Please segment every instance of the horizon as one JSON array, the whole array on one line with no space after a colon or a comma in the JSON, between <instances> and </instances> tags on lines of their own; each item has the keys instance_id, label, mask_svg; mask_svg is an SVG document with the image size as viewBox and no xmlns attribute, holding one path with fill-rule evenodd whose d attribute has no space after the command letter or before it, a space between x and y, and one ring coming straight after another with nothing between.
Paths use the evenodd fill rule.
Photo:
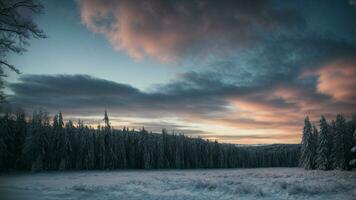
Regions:
<instances>
[{"instance_id":1,"label":"horizon","mask_svg":"<svg viewBox=\"0 0 356 200\"><path fill-rule=\"evenodd\" d=\"M310 1L287 2L280 0L245 2L216 1L159 1L145 2L124 0L120 1L81 0L75 1L70 0L60 1L44 1L44 13L33 18L48 37L40 40L30 39L30 45L22 55L10 54L7 60L21 71L21 76L5 69L7 75L5 91L11 108L19 107L30 113L41 108L47 110L51 117L61 111L65 119L75 121L79 119L94 127L102 121L104 110L108 111L112 126L117 128L128 127L137 129L142 127L153 132L159 132L163 129L172 130L187 136L213 140L223 143L242 144L300 144L304 119L307 115L317 125L322 114L330 121L340 112L348 119L356 110L356 19L356 4L354 0L326 1Z\"/></svg>"},{"instance_id":2,"label":"horizon","mask_svg":"<svg viewBox=\"0 0 356 200\"><path fill-rule=\"evenodd\" d=\"M110 123L110 127L114 130L121 131L125 129L132 131L139 132L144 129L149 133L158 134L162 134L163 130L167 131L167 134L181 134L190 138L200 138L204 140L211 141L216 141L222 144L231 144L241 146L256 146L279 145L284 145L282 144L290 145L288 144L295 145L300 145L300 141L293 143L251 143L239 143L219 140L218 138L201 137L200 135L196 134L185 134L184 132L180 132L174 129L168 129L163 126L151 130L146 128L145 126L141 126L137 125L136 126L114 125L112 124L112 120L109 112L107 112ZM53 118L60 113L61 113L63 117L64 127L69 121L75 126L79 126L79 123L82 123L84 126L94 130L101 130L99 129L105 126L104 118L103 120L104 115L100 117L96 116L95 120L91 115L89 123L88 123L82 118L68 118L61 112L51 114L43 109L34 110L33 113L27 113L23 110L21 108L15 111L10 108L7 112L11 115L16 115L21 113L25 114L26 120L29 121L34 118L31 116L40 112L45 113L48 117L48 121L50 125L53 125ZM319 119L315 121L310 122L318 128L316 129L320 129ZM326 119L329 124L335 119ZM352 120L352 117L348 118L345 120Z\"/></svg>"}]
</instances>

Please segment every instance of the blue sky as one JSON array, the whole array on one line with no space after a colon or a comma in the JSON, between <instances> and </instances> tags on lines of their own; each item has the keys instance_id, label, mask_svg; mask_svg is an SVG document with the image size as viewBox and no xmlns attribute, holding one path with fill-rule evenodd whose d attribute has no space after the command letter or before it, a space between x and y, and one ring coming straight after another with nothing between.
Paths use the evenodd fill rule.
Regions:
<instances>
[{"instance_id":1,"label":"blue sky","mask_svg":"<svg viewBox=\"0 0 356 200\"><path fill-rule=\"evenodd\" d=\"M74 1L56 1L50 0L44 2L45 10L44 14L36 17L37 23L45 32L49 37L44 40L32 40L27 52L22 55L18 55L14 54L10 56L9 61L19 68L22 74L86 74L119 82L131 84L139 88L144 89L153 84L162 83L166 82L171 79L179 72L183 69L174 65L168 64L163 65L159 62L151 59L146 59L143 61L134 60L125 53L114 50L108 41L102 35L94 33L87 29L81 22L79 9ZM19 77L15 74L9 73L10 76L9 81L15 80Z\"/></svg>"},{"instance_id":2,"label":"blue sky","mask_svg":"<svg viewBox=\"0 0 356 200\"><path fill-rule=\"evenodd\" d=\"M180 1L101 0L55 1L43 1L45 14L36 16L35 20L48 36L47 39L31 40L27 52L21 55L9 55L8 61L20 69L21 75L9 72L7 91L14 106L19 106L30 112L35 109L45 108L52 114L61 111L69 119L81 119L94 126L101 122L103 110L108 109L114 126L119 128L126 126L137 128L144 126L149 130L156 131L165 128L190 135L232 143L299 143L303 119L307 114L315 124L323 113L330 121L338 112L348 117L356 111L356 10L355 1L344 0L292 1L273 0L243 1L184 0Z\"/></svg>"}]
</instances>

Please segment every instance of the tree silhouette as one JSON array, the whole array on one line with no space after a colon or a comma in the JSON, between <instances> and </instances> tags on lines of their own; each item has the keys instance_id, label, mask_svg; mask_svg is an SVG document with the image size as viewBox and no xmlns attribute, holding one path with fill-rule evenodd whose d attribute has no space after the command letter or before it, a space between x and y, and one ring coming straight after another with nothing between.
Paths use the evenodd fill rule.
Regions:
<instances>
[{"instance_id":1,"label":"tree silhouette","mask_svg":"<svg viewBox=\"0 0 356 200\"><path fill-rule=\"evenodd\" d=\"M43 10L43 6L39 1L33 0L24 0L20 1L6 0L2 0L0 3L0 101L4 102L4 94L2 90L4 86L3 77L7 75L4 74L4 66L15 72L19 74L20 72L15 66L9 63L6 58L9 53L20 54L27 50L25 47L29 44L29 40L32 38L40 39L41 38L47 38L43 31L39 28L33 20L32 16L41 13Z\"/></svg>"}]
</instances>

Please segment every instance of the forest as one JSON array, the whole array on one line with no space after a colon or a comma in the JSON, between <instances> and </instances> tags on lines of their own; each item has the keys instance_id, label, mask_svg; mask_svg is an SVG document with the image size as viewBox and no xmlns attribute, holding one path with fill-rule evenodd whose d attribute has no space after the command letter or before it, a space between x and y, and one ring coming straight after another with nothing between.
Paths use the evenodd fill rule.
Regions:
<instances>
[{"instance_id":1,"label":"forest","mask_svg":"<svg viewBox=\"0 0 356 200\"><path fill-rule=\"evenodd\" d=\"M308 117L305 118L301 145L300 166L306 169L314 169L327 170L338 169L349 170L356 166L356 115L354 114L351 120L347 121L343 115L337 114L336 119L328 123L325 117L321 116L319 123L319 131L316 126L311 123Z\"/></svg>"},{"instance_id":2,"label":"forest","mask_svg":"<svg viewBox=\"0 0 356 200\"><path fill-rule=\"evenodd\" d=\"M243 168L266 167L297 167L298 163L300 148L299 144L291 145L243 146L232 144L222 144L218 142L184 136L183 134L169 133L164 129L159 133L148 132L143 128L139 130L135 130L124 127L123 129L114 129L110 124L109 118L106 111L104 117L104 126L99 126L95 129L86 125L81 120L74 124L71 120L65 123L61 112L51 119L46 111L33 112L33 117L26 117L23 112L3 114L0 119L0 171L26 170L24 171L64 170L143 169L183 169L206 168Z\"/></svg>"},{"instance_id":3,"label":"forest","mask_svg":"<svg viewBox=\"0 0 356 200\"><path fill-rule=\"evenodd\" d=\"M61 113L57 114L51 119L46 111L33 112L32 117L26 117L23 112L14 113L7 113L0 117L0 171L23 170L39 171L46 170L90 170L95 169L99 170L108 169L183 169L206 168L244 168L267 167L302 167L306 169L315 169L326 170L337 169L350 170L355 163L351 149L356 144L352 134L356 129L356 114L349 122L340 114L329 124L323 115L319 123L319 129L311 123L307 116L305 119L301 144L283 144L248 146L232 144L225 144L198 138L189 137L162 129L162 133L154 133L146 131L144 127L139 130L130 129L126 127L122 129L116 129L111 126L107 112L104 113L104 125L93 128L79 121L75 123L70 120L65 123Z\"/></svg>"}]
</instances>

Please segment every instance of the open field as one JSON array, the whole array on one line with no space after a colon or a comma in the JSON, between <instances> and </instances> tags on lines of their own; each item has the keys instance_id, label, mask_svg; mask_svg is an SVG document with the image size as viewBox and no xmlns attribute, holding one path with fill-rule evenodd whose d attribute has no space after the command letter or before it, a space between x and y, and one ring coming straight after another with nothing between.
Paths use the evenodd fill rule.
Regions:
<instances>
[{"instance_id":1,"label":"open field","mask_svg":"<svg viewBox=\"0 0 356 200\"><path fill-rule=\"evenodd\" d=\"M301 199L336 199L349 200L356 199L356 173L348 171L306 171L296 168L262 168L258 169L237 169L215 170L164 170L100 171L58 172L11 174L1 174L0 179L0 199L123 199L129 200L139 199L170 199L179 200L200 199L204 200L211 199Z\"/></svg>"}]
</instances>

